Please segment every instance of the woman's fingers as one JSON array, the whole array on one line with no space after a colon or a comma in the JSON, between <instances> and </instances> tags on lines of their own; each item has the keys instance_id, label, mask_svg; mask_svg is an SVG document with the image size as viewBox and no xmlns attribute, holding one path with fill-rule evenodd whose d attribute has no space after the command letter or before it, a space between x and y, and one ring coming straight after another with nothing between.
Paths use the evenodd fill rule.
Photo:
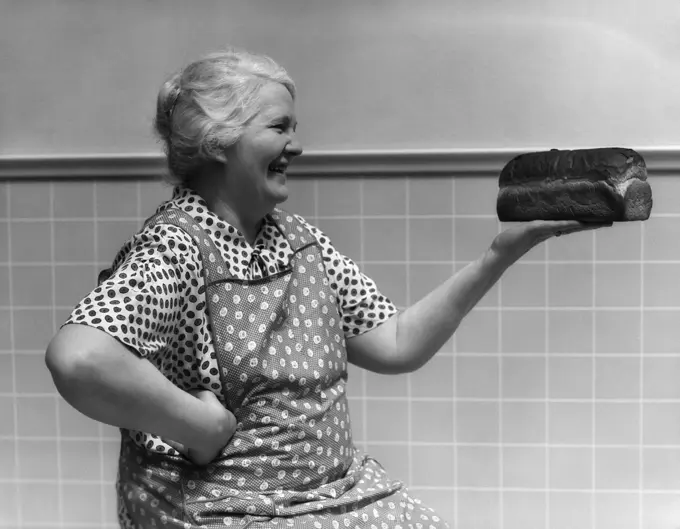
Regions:
<instances>
[{"instance_id":1,"label":"woman's fingers","mask_svg":"<svg viewBox=\"0 0 680 529\"><path fill-rule=\"evenodd\" d=\"M164 442L173 448L178 452L183 455L183 456L188 457L188 451L184 446L183 444L174 441L166 440Z\"/></svg>"},{"instance_id":2,"label":"woman's fingers","mask_svg":"<svg viewBox=\"0 0 680 529\"><path fill-rule=\"evenodd\" d=\"M200 390L193 390L189 392L195 397L204 402L209 404L213 404L215 403L219 404L219 400L213 392L209 390L202 389Z\"/></svg>"},{"instance_id":3,"label":"woman's fingers","mask_svg":"<svg viewBox=\"0 0 680 529\"><path fill-rule=\"evenodd\" d=\"M610 227L614 224L611 222L584 222L578 221L566 220L564 221L538 221L534 224L535 228L539 231L542 237L548 238L552 236L560 236L578 232L592 230L606 227Z\"/></svg>"},{"instance_id":4,"label":"woman's fingers","mask_svg":"<svg viewBox=\"0 0 680 529\"><path fill-rule=\"evenodd\" d=\"M519 223L503 231L494 238L491 247L498 255L504 256L513 262L520 258L535 246L544 242L553 237L588 230L611 226L612 222L584 222L572 220L553 221L545 220L535 220L533 221Z\"/></svg>"},{"instance_id":5,"label":"woman's fingers","mask_svg":"<svg viewBox=\"0 0 680 529\"><path fill-rule=\"evenodd\" d=\"M573 233L584 231L593 230L606 227L611 227L614 223L583 223L578 226L573 227L564 229L559 229L555 232L557 236L563 235L567 235Z\"/></svg>"}]
</instances>

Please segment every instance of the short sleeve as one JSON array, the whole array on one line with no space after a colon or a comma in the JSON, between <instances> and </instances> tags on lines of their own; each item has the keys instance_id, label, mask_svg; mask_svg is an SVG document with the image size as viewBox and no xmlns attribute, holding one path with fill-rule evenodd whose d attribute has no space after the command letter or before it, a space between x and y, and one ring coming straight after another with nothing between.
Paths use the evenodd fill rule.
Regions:
<instances>
[{"instance_id":1,"label":"short sleeve","mask_svg":"<svg viewBox=\"0 0 680 529\"><path fill-rule=\"evenodd\" d=\"M303 218L296 215L297 219L302 222L318 241L321 248L327 275L332 289L338 299L338 303L342 320L343 330L347 338L359 335L382 324L398 312L394 304L384 295L380 292L375 282L363 273L355 262L335 249L330 240L322 231L306 222Z\"/></svg>"},{"instance_id":2,"label":"short sleeve","mask_svg":"<svg viewBox=\"0 0 680 529\"><path fill-rule=\"evenodd\" d=\"M173 243L168 243L163 235L142 233L136 236L132 244L128 245L128 252L115 267L112 274L101 282L93 291L76 305L64 325L72 323L86 325L102 330L143 357L152 355L169 347L178 329L184 281L179 270L179 260L172 249Z\"/></svg>"}]
</instances>

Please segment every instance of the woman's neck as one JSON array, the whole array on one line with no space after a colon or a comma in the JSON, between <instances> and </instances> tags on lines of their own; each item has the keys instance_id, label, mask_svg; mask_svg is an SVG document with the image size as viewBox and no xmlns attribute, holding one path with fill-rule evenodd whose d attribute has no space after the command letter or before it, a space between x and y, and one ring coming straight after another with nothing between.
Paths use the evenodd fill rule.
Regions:
<instances>
[{"instance_id":1,"label":"woman's neck","mask_svg":"<svg viewBox=\"0 0 680 529\"><path fill-rule=\"evenodd\" d=\"M227 193L208 178L194 178L190 185L191 189L201 196L206 203L210 211L238 230L244 237L249 245L253 245L261 228L263 221L263 216L259 215L253 215L252 210L248 211L247 205L235 203Z\"/></svg>"},{"instance_id":2,"label":"woman's neck","mask_svg":"<svg viewBox=\"0 0 680 529\"><path fill-rule=\"evenodd\" d=\"M263 222L263 218L255 219L249 219L239 212L227 201L222 200L218 195L201 195L212 212L239 231L244 237L249 245L253 246Z\"/></svg>"}]
</instances>

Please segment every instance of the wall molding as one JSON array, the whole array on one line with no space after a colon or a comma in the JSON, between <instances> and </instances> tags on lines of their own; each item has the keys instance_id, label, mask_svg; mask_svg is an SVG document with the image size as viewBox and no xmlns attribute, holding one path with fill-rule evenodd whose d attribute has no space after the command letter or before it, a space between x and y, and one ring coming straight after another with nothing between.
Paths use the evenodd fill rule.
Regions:
<instances>
[{"instance_id":1,"label":"wall molding","mask_svg":"<svg viewBox=\"0 0 680 529\"><path fill-rule=\"evenodd\" d=\"M294 177L335 176L483 176L497 176L504 165L515 155L545 149L533 147L525 149L432 150L319 151L306 153L292 164L288 174ZM0 180L35 179L107 179L130 178L136 179L159 178L165 171L164 157L160 154L105 154L56 156L0 156ZM680 173L680 147L662 147L646 148L634 148L645 158L650 174Z\"/></svg>"}]
</instances>

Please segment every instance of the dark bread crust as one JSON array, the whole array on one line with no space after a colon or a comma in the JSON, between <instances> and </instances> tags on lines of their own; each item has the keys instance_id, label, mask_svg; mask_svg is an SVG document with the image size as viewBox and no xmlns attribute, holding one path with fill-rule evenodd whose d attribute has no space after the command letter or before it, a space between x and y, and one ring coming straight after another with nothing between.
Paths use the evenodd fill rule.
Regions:
<instances>
[{"instance_id":1,"label":"dark bread crust","mask_svg":"<svg viewBox=\"0 0 680 529\"><path fill-rule=\"evenodd\" d=\"M497 213L500 221L561 220L572 220L606 222L645 220L649 218L652 206L652 196L644 160L640 154L631 149L617 148L600 148L575 150L553 150L519 155L506 164L499 178L499 192L497 200Z\"/></svg>"}]
</instances>

